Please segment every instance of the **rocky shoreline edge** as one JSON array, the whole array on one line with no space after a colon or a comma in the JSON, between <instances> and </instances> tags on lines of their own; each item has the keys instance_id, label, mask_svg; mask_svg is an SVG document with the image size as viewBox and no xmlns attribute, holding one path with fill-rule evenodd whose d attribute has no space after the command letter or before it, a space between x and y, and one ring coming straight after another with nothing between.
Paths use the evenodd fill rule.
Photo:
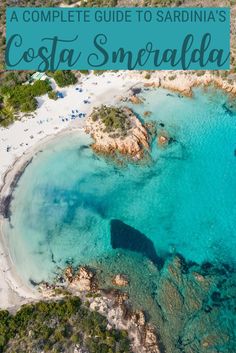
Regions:
<instances>
[{"instance_id":1,"label":"rocky shoreline edge","mask_svg":"<svg viewBox=\"0 0 236 353\"><path fill-rule=\"evenodd\" d=\"M143 87L157 88L161 88L169 90L173 92L179 93L184 96L189 97L193 97L193 89L199 87L206 88L211 86L215 88L223 91L230 96L233 100L236 96L236 84L235 77L232 73L232 78L226 78L222 77L217 74L219 72L203 71L193 71L189 72L179 71L146 71L139 74L140 79L139 79ZM138 76L138 73L135 74Z\"/></svg>"},{"instance_id":2,"label":"rocky shoreline edge","mask_svg":"<svg viewBox=\"0 0 236 353\"><path fill-rule=\"evenodd\" d=\"M159 345L157 333L155 327L148 322L143 311L133 309L129 299L128 293L122 290L121 287L127 287L129 283L128 277L122 274L118 274L113 277L112 282L117 289L106 290L99 287L96 271L82 265L76 272L71 266L66 268L64 272L58 279L57 283L51 284L44 282L37 285L37 289L45 300L58 300L71 295L79 297L84 304L92 311L96 311L107 318L108 324L107 328L110 329L114 328L118 330L123 330L127 332L131 345L132 352L137 353L161 353Z\"/></svg>"},{"instance_id":3,"label":"rocky shoreline edge","mask_svg":"<svg viewBox=\"0 0 236 353\"><path fill-rule=\"evenodd\" d=\"M53 284L44 282L34 285L45 301L59 300L70 296L79 297L82 303L90 310L98 313L107 319L107 329L125 330L133 353L154 353L173 352L175 347L177 352L209 352L220 347L225 348L228 353L234 344L234 336L231 330L233 323L233 309L235 302L234 294L235 284L235 269L227 264L221 263L215 264L206 262L200 265L185 260L181 255L176 254L163 260L163 267L159 269L147 260L149 270L155 282L155 288L147 299L150 305L151 296L155 304L155 313L151 313L157 318L149 316L150 312L144 303L136 307L132 291L133 274L129 269L122 273L122 266L118 266L121 272L106 270L105 274L109 284L104 284L100 276L104 268L101 264L94 267L81 266L77 268L69 266L63 271L59 273ZM231 313L226 321L222 320L224 313ZM140 276L139 280L141 285L146 282ZM124 261L122 256L119 261Z\"/></svg>"}]
</instances>

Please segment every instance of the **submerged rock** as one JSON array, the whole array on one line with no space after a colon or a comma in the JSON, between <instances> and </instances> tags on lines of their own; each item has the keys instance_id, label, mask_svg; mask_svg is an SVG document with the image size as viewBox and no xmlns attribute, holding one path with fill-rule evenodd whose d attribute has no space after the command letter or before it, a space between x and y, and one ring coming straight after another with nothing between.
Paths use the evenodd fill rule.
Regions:
<instances>
[{"instance_id":1,"label":"submerged rock","mask_svg":"<svg viewBox=\"0 0 236 353\"><path fill-rule=\"evenodd\" d=\"M143 114L144 117L148 117L152 115L152 112L150 111L145 111Z\"/></svg>"},{"instance_id":2,"label":"submerged rock","mask_svg":"<svg viewBox=\"0 0 236 353\"><path fill-rule=\"evenodd\" d=\"M156 124L157 125L155 121L148 121L150 122L146 122L145 121L144 126L147 130L151 138L152 139L156 137L157 132L157 128Z\"/></svg>"},{"instance_id":3,"label":"submerged rock","mask_svg":"<svg viewBox=\"0 0 236 353\"><path fill-rule=\"evenodd\" d=\"M158 301L161 306L168 316L170 315L173 316L173 321L175 316L179 316L179 318L182 314L182 308L184 303L184 299L181 293L176 285L168 278L162 278L161 282L159 283L160 287L158 295Z\"/></svg>"},{"instance_id":4,"label":"submerged rock","mask_svg":"<svg viewBox=\"0 0 236 353\"><path fill-rule=\"evenodd\" d=\"M126 286L130 283L129 282L127 278L127 276L121 274L117 274L113 279L112 282L115 286L124 287L122 286Z\"/></svg>"},{"instance_id":5,"label":"submerged rock","mask_svg":"<svg viewBox=\"0 0 236 353\"><path fill-rule=\"evenodd\" d=\"M233 116L234 112L233 114L232 106L228 104L227 103L226 101L222 106L222 107L227 114L231 116Z\"/></svg>"},{"instance_id":6,"label":"submerged rock","mask_svg":"<svg viewBox=\"0 0 236 353\"><path fill-rule=\"evenodd\" d=\"M140 253L149 258L153 262L157 264L159 263L159 259L157 255L152 241L142 233L134 228L130 226L119 220L111 220L110 224L111 244L113 249L119 248L134 251Z\"/></svg>"}]
</instances>

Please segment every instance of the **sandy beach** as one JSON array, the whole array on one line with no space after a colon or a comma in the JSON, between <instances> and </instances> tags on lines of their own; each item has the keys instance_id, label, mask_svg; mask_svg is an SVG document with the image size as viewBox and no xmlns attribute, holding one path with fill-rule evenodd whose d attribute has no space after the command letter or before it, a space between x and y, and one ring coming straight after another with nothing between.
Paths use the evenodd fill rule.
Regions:
<instances>
[{"instance_id":1,"label":"sandy beach","mask_svg":"<svg viewBox=\"0 0 236 353\"><path fill-rule=\"evenodd\" d=\"M114 104L127 95L131 87L135 85L146 85L146 87L161 87L179 92L184 95L191 96L192 88L201 85L206 86L212 84L223 89L231 94L236 94L236 82L230 84L217 77L217 78L210 73L198 77L196 73L191 75L184 72L171 73L162 71L153 73L148 79L146 73L138 72L119 71L117 72L107 72L101 75L97 76L93 74L88 75L83 75L80 80L76 85L61 89L55 88L63 93L64 98L56 101L50 99L46 96L38 98L39 106L35 113L30 116L25 116L7 128L0 128L0 194L1 198L9 194L10 188L16 175L40 148L42 149L48 141L65 133L73 131L82 131L86 117L94 107L103 104ZM4 219L0 215L0 308L14 310L24 303L35 300L40 298L39 293L28 287L23 282L15 269L9 254L6 240L3 235ZM76 119L72 116L76 112ZM81 113L82 117L77 116Z\"/></svg>"}]
</instances>

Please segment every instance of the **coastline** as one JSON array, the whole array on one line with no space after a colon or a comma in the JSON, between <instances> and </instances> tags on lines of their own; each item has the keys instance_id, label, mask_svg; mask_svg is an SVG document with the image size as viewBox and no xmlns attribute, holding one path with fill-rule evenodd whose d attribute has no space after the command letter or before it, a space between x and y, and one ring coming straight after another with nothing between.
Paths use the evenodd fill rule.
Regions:
<instances>
[{"instance_id":1,"label":"coastline","mask_svg":"<svg viewBox=\"0 0 236 353\"><path fill-rule=\"evenodd\" d=\"M56 111L54 119L49 129L45 129L45 134L40 134L40 138L31 140L31 145L25 145L24 148L19 148L6 153L3 159L3 163L0 168L0 199L4 200L7 196L11 197L12 187L17 174L21 174L35 155L48 144L63 135L74 133L79 131L83 131L83 127L84 121L70 122L65 126L61 126L56 129L58 124L57 120L59 112ZM4 235L3 226L6 220L0 214L0 281L1 285L0 290L0 309L17 310L23 304L42 299L42 296L32 287L26 285L17 272L11 259L8 247L7 240ZM117 95L111 90L107 91L107 87L105 87L104 92L100 92L96 97L91 105L86 107L88 114L94 106L107 102L110 102L117 99ZM22 130L29 126L33 118L26 121L17 121L7 129L0 129L0 137L2 131L7 131L8 135L12 134L11 138L14 142L14 128L18 125L17 131L21 128ZM76 85L68 88L68 96L71 91L75 90L75 86L80 86L80 83ZM95 78L92 74L89 80L94 82ZM38 119L41 119L41 112L39 108ZM28 127L28 135L33 133ZM122 88L122 85L118 87L119 93ZM89 82L88 87L94 84ZM110 79L109 76L104 80ZM125 86L124 91L128 88ZM85 97L82 95L81 100ZM46 100L50 101L46 96Z\"/></svg>"},{"instance_id":2,"label":"coastline","mask_svg":"<svg viewBox=\"0 0 236 353\"><path fill-rule=\"evenodd\" d=\"M192 89L197 86L209 86L213 84L218 88L221 88L231 95L236 95L236 83L231 85L209 73L199 76L195 73L175 72L169 73L163 72L153 72L150 78L145 78L146 72L108 72L100 76L90 75L74 86L64 89L65 96L64 100L55 102L50 100L46 97L40 98L39 107L34 117L24 119L16 122L7 129L0 129L1 142L0 146L3 153L2 164L0 168L0 198L11 194L11 188L17 173L21 173L35 154L47 144L62 134L68 134L83 130L84 120L69 121L64 124L59 120L59 116L67 114L74 108L75 104L81 105L83 110L88 116L93 107L103 104L112 104L120 101L122 97L126 98L128 92L132 93L132 87L139 86L154 88L164 88L187 96L192 97ZM8 249L7 242L4 236L3 225L4 221L0 215L0 280L1 284L0 297L1 309L14 309L25 303L43 298L32 288L27 286L21 279L15 268ZM83 101L87 96L91 96L91 105L83 105ZM82 87L85 93L80 96L74 89L78 86ZM9 152L6 151L6 145L11 144L11 148ZM46 116L52 115L46 121ZM172 76L177 76L173 79L168 78ZM43 125L39 122L44 120Z\"/></svg>"},{"instance_id":3,"label":"coastline","mask_svg":"<svg viewBox=\"0 0 236 353\"><path fill-rule=\"evenodd\" d=\"M16 310L22 305L33 301L43 299L39 292L32 287L28 286L21 278L15 267L14 262L11 258L6 237L4 233L4 226L9 220L9 210L4 209L4 207L9 207L9 205L3 205L0 215L0 278L1 286L0 297L1 309ZM82 129L74 129L66 130L51 136L47 136L26 152L15 160L12 166L8 168L3 177L4 182L0 189L0 199L4 204L4 198L12 198L12 193L22 175L27 167L40 150L57 139L62 135L66 135L80 131Z\"/></svg>"}]
</instances>

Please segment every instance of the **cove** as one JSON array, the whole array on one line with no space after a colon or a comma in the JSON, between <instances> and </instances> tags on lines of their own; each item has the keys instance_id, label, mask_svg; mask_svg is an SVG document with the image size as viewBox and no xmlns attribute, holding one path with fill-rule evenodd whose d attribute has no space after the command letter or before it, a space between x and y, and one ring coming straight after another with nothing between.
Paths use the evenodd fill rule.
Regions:
<instances>
[{"instance_id":1,"label":"cove","mask_svg":"<svg viewBox=\"0 0 236 353\"><path fill-rule=\"evenodd\" d=\"M148 259L148 253L144 251L139 252L126 249L113 249L111 242L111 220L118 220L143 234L152 245L152 254L156 253L158 257L164 258L177 253L181 254L186 260L200 264L207 262L214 263L225 263L235 266L236 242L235 238L236 214L235 138L236 134L235 114L229 115L222 106L228 97L217 91L211 90L207 93L197 90L193 99L179 97L164 90L143 91L146 104L131 107L142 117L145 110L153 111L150 120L155 120L159 131L166 130L177 141L165 149L157 147L156 141L152 147L152 164L140 165L129 164L125 167L120 167L93 153L89 147L90 139L82 133L65 136L53 141L34 157L31 163L25 170L14 191L11 206L11 227L6 228L11 256L19 273L28 281L50 280L68 264L86 264L108 258L117 253L125 253L133 262L133 272L143 272L138 263L143 258Z\"/></svg>"}]
</instances>

